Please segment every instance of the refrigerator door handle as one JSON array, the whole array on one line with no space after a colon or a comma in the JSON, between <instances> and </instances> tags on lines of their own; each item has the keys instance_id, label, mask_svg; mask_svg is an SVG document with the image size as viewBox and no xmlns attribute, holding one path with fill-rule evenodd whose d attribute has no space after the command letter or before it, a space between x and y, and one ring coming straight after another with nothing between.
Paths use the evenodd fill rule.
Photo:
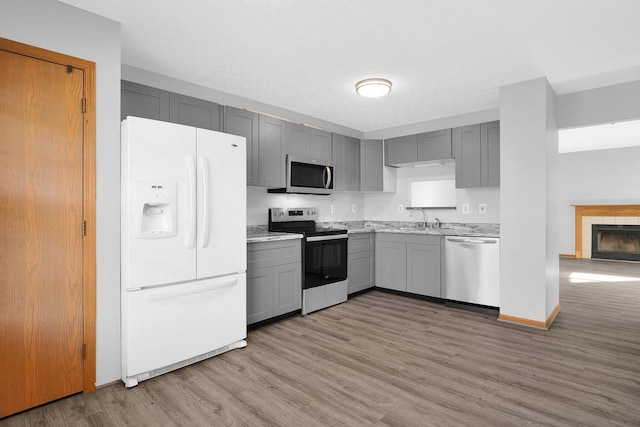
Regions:
<instances>
[{"instance_id":1,"label":"refrigerator door handle","mask_svg":"<svg viewBox=\"0 0 640 427\"><path fill-rule=\"evenodd\" d=\"M210 194L209 171L208 161L206 157L201 156L200 160L202 179L202 190L203 198L202 202L203 208L203 222L201 244L201 248L207 247L209 242L210 226L211 221L210 216L210 202L209 198Z\"/></svg>"},{"instance_id":2,"label":"refrigerator door handle","mask_svg":"<svg viewBox=\"0 0 640 427\"><path fill-rule=\"evenodd\" d=\"M196 176L195 165L195 157L189 154L185 159L187 173L188 191L188 222L186 246L187 249L193 249L195 246L196 228L195 230L196 222L196 189L195 180Z\"/></svg>"}]
</instances>

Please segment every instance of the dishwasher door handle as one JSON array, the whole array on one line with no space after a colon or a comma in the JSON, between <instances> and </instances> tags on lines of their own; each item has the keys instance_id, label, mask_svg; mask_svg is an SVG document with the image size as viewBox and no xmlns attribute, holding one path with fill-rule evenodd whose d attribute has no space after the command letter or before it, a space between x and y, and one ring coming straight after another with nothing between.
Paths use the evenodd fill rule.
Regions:
<instances>
[{"instance_id":1,"label":"dishwasher door handle","mask_svg":"<svg viewBox=\"0 0 640 427\"><path fill-rule=\"evenodd\" d=\"M498 240L491 240L471 239L447 238L447 241L451 242L460 243L483 244L496 244Z\"/></svg>"}]
</instances>

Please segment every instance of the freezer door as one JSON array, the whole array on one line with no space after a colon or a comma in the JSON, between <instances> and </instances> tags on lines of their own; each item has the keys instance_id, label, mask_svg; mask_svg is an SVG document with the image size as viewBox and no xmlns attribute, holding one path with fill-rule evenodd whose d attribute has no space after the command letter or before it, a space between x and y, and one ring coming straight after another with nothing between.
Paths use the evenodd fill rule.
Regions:
<instances>
[{"instance_id":1,"label":"freezer door","mask_svg":"<svg viewBox=\"0 0 640 427\"><path fill-rule=\"evenodd\" d=\"M197 221L198 225L197 240L197 278L204 278L246 271L246 141L243 137L197 128L197 180L198 198Z\"/></svg>"},{"instance_id":2,"label":"freezer door","mask_svg":"<svg viewBox=\"0 0 640 427\"><path fill-rule=\"evenodd\" d=\"M122 288L135 288L196 279L196 247L195 243L196 223L196 174L196 128L134 117L129 117L123 122L122 130Z\"/></svg>"},{"instance_id":3,"label":"freezer door","mask_svg":"<svg viewBox=\"0 0 640 427\"><path fill-rule=\"evenodd\" d=\"M168 366L218 349L246 338L246 274L239 274L231 276L128 292L122 291L122 363L122 379Z\"/></svg>"}]
</instances>

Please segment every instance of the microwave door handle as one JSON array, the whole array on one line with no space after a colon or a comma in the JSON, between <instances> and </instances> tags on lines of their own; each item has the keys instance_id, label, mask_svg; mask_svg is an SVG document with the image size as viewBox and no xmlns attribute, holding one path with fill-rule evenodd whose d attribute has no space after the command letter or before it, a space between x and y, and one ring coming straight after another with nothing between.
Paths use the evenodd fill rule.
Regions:
<instances>
[{"instance_id":1,"label":"microwave door handle","mask_svg":"<svg viewBox=\"0 0 640 427\"><path fill-rule=\"evenodd\" d=\"M325 173L323 172L324 187L328 190L331 186L332 177L331 170L329 166L326 166L325 168L326 176L326 180L324 180Z\"/></svg>"}]
</instances>

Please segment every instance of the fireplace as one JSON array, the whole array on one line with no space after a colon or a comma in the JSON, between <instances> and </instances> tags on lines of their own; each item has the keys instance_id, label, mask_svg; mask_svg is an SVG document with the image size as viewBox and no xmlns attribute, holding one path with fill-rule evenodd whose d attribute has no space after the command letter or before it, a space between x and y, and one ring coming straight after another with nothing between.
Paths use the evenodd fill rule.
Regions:
<instances>
[{"instance_id":1,"label":"fireplace","mask_svg":"<svg viewBox=\"0 0 640 427\"><path fill-rule=\"evenodd\" d=\"M592 224L592 239L591 257L595 258L636 261L640 261L640 225L621 225L599 224Z\"/></svg>"}]
</instances>

